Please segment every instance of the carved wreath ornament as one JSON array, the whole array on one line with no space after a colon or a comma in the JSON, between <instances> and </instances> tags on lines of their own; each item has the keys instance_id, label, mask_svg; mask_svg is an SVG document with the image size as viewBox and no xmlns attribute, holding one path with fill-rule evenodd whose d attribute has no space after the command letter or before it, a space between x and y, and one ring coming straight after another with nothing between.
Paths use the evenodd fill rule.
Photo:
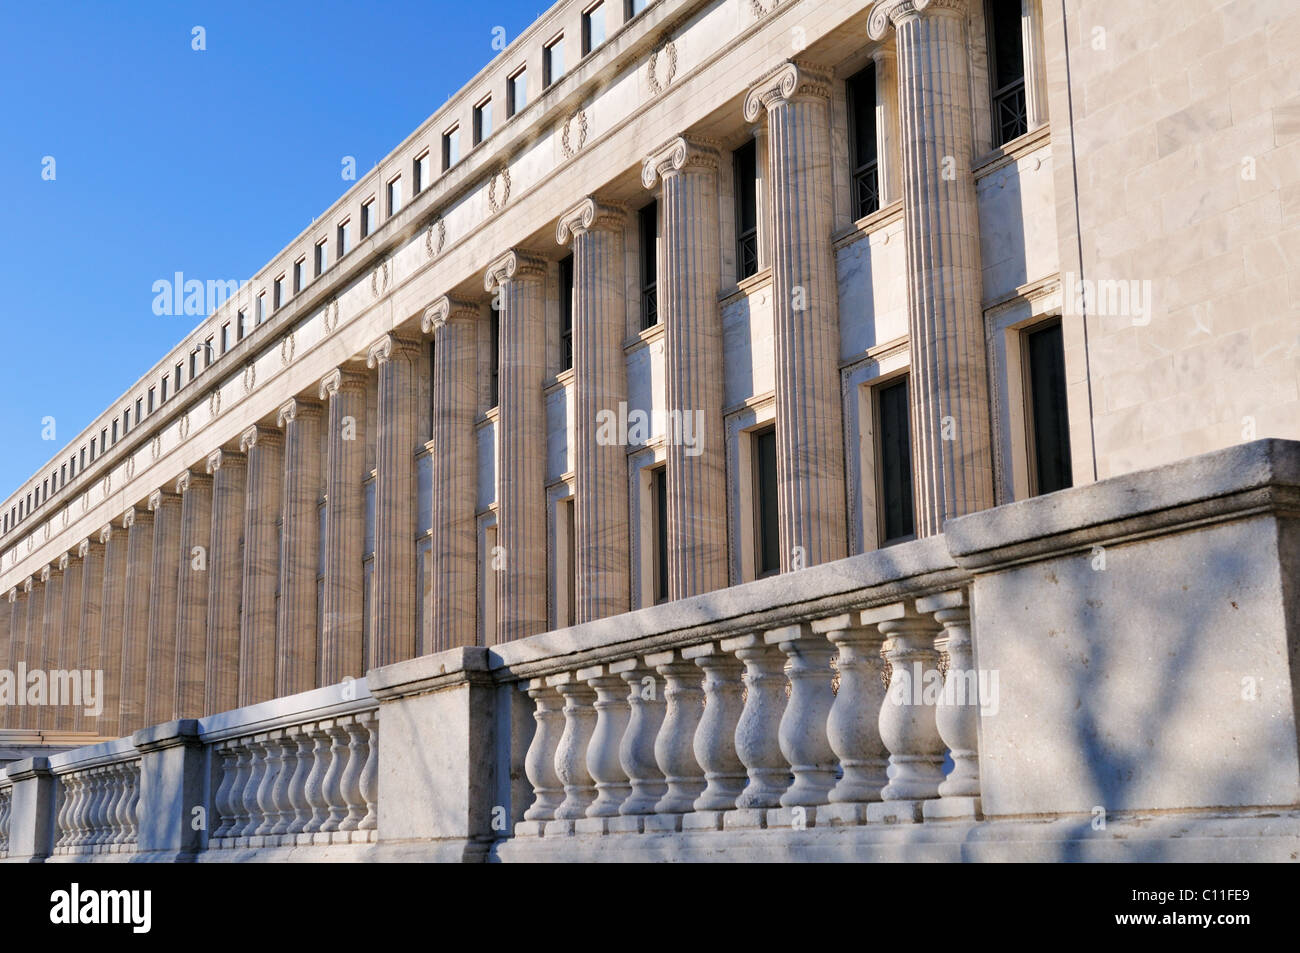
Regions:
<instances>
[{"instance_id":1,"label":"carved wreath ornament","mask_svg":"<svg viewBox=\"0 0 1300 953\"><path fill-rule=\"evenodd\" d=\"M653 52L649 60L648 71L649 84L654 94L658 95L669 85L675 76L677 69L678 57L675 45L670 38L664 40L660 47ZM666 58L662 78L658 73L658 64L661 56Z\"/></svg>"},{"instance_id":2,"label":"carved wreath ornament","mask_svg":"<svg viewBox=\"0 0 1300 953\"><path fill-rule=\"evenodd\" d=\"M294 333L291 331L282 339L280 353L282 366L288 367L293 360L296 348Z\"/></svg>"},{"instance_id":3,"label":"carved wreath ornament","mask_svg":"<svg viewBox=\"0 0 1300 953\"><path fill-rule=\"evenodd\" d=\"M446 227L444 219L440 216L427 228L425 236L425 246L428 257L432 258L440 254L444 246L446 235Z\"/></svg>"},{"instance_id":4,"label":"carved wreath ornament","mask_svg":"<svg viewBox=\"0 0 1300 953\"><path fill-rule=\"evenodd\" d=\"M327 334L332 332L337 328L339 317L337 299L331 299L325 307L322 313L324 327Z\"/></svg>"},{"instance_id":5,"label":"carved wreath ornament","mask_svg":"<svg viewBox=\"0 0 1300 953\"><path fill-rule=\"evenodd\" d=\"M386 258L376 266L372 273L371 280L371 288L373 296L377 298L388 289L390 278L390 269L388 260Z\"/></svg>"},{"instance_id":6,"label":"carved wreath ornament","mask_svg":"<svg viewBox=\"0 0 1300 953\"><path fill-rule=\"evenodd\" d=\"M567 119L562 130L562 148L566 158L573 158L583 147L587 139L588 131L588 122L584 109L580 108ZM573 129L576 122L576 143Z\"/></svg>"},{"instance_id":7,"label":"carved wreath ornament","mask_svg":"<svg viewBox=\"0 0 1300 953\"><path fill-rule=\"evenodd\" d=\"M503 167L489 180L488 197L489 205L492 212L499 212L509 200L511 185L510 173L508 167ZM498 180L501 184L501 193L498 198Z\"/></svg>"}]
</instances>

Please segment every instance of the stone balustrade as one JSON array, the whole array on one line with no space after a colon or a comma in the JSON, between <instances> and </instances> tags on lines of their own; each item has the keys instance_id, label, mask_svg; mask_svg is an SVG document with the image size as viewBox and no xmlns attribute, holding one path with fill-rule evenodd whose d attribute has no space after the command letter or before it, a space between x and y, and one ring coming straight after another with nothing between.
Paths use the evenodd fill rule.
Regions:
<instances>
[{"instance_id":1,"label":"stone balustrade","mask_svg":"<svg viewBox=\"0 0 1300 953\"><path fill-rule=\"evenodd\" d=\"M80 749L50 757L51 772L54 778L57 801L54 836L54 855L133 853L137 848L139 825L137 813L140 799L141 775L140 753L125 738L112 742Z\"/></svg>"},{"instance_id":2,"label":"stone balustrade","mask_svg":"<svg viewBox=\"0 0 1300 953\"><path fill-rule=\"evenodd\" d=\"M1269 440L947 521L944 534L488 648L462 647L372 669L365 678L197 720L166 723L117 741L9 764L0 782L0 831L8 862L141 859L542 860L674 859L1011 860L1287 859L1300 841L1300 754L1291 664L1300 635L1294 580L1300 563L1300 444Z\"/></svg>"}]
</instances>

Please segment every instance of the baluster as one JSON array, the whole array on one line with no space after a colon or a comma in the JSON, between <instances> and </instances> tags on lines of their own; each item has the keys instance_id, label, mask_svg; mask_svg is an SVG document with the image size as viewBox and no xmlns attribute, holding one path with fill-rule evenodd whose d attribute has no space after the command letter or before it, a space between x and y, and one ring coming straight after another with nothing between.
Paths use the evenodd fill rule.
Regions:
<instances>
[{"instance_id":1,"label":"baluster","mask_svg":"<svg viewBox=\"0 0 1300 953\"><path fill-rule=\"evenodd\" d=\"M231 742L227 741L217 745L214 753L217 761L219 777L218 787L213 799L213 807L216 814L216 822L212 827L210 838L212 842L220 841L231 828L233 817L230 802L230 795L234 779L235 756Z\"/></svg>"},{"instance_id":2,"label":"baluster","mask_svg":"<svg viewBox=\"0 0 1300 953\"><path fill-rule=\"evenodd\" d=\"M244 835L250 821L250 816L247 808L246 793L253 778L252 771L253 752L247 738L242 738L231 741L236 755L235 772L230 795L232 818L231 826L227 833L225 846L230 847L237 846L238 838Z\"/></svg>"},{"instance_id":3,"label":"baluster","mask_svg":"<svg viewBox=\"0 0 1300 953\"><path fill-rule=\"evenodd\" d=\"M318 724L310 727L309 731L312 743L312 750L311 754L312 766L306 782L304 792L311 811L310 816L303 828L304 838L299 840L304 843L311 843L313 836L320 831L328 816L328 807L324 793L324 779L329 766L329 748L331 740L327 732Z\"/></svg>"},{"instance_id":4,"label":"baluster","mask_svg":"<svg viewBox=\"0 0 1300 953\"><path fill-rule=\"evenodd\" d=\"M931 614L944 627L942 641L950 659L942 692L935 709L936 729L952 755L953 768L938 788L939 800L925 802L922 815L928 818L981 817L978 751L978 731L981 701L978 673L973 666L969 603L965 590L955 590L916 600L918 612Z\"/></svg>"},{"instance_id":5,"label":"baluster","mask_svg":"<svg viewBox=\"0 0 1300 953\"><path fill-rule=\"evenodd\" d=\"M124 808L122 803L126 796L126 789L116 781L120 768L116 765L109 765L96 769L95 790L83 807L81 825L83 829L82 842L95 852L109 851L116 842L118 815Z\"/></svg>"},{"instance_id":6,"label":"baluster","mask_svg":"<svg viewBox=\"0 0 1300 953\"><path fill-rule=\"evenodd\" d=\"M366 759L360 778L360 788L366 811L365 815L359 824L359 829L365 831L377 830L378 798L378 720L376 712L364 712L356 716L357 723L365 730Z\"/></svg>"},{"instance_id":7,"label":"baluster","mask_svg":"<svg viewBox=\"0 0 1300 953\"><path fill-rule=\"evenodd\" d=\"M665 702L653 672L634 658L611 664L610 671L618 673L627 686L630 717L619 750L620 764L630 783L630 793L618 809L621 815L640 815L652 813L656 804L666 791L667 785L655 759L654 746L665 715Z\"/></svg>"},{"instance_id":8,"label":"baluster","mask_svg":"<svg viewBox=\"0 0 1300 953\"><path fill-rule=\"evenodd\" d=\"M268 833L281 844L294 819L294 814L289 798L289 789L293 774L297 766L297 745L286 729L276 734L275 741L279 755L276 778L272 790L272 800L274 808L274 825Z\"/></svg>"},{"instance_id":9,"label":"baluster","mask_svg":"<svg viewBox=\"0 0 1300 953\"><path fill-rule=\"evenodd\" d=\"M11 812L11 790L7 788L0 791L0 857L7 857L9 838L9 823Z\"/></svg>"},{"instance_id":10,"label":"baluster","mask_svg":"<svg viewBox=\"0 0 1300 953\"><path fill-rule=\"evenodd\" d=\"M868 805L868 820L921 821L921 800L937 797L939 784L944 780L942 771L944 744L937 729L933 696L927 702L927 685L941 685L934 639L940 629L929 617L918 614L913 607L902 602L863 611L859 620L866 625L877 624L886 638L885 650L891 673L889 690L880 714L880 735L890 753L891 780L881 791L883 803Z\"/></svg>"},{"instance_id":11,"label":"baluster","mask_svg":"<svg viewBox=\"0 0 1300 953\"><path fill-rule=\"evenodd\" d=\"M261 746L263 765L256 799L259 821L251 836L262 838L256 845L250 842L250 846L264 846L267 837L275 825L277 813L273 797L273 790L278 777L282 759L279 742L282 732L272 732L261 736Z\"/></svg>"},{"instance_id":12,"label":"baluster","mask_svg":"<svg viewBox=\"0 0 1300 953\"><path fill-rule=\"evenodd\" d=\"M306 788L308 777L313 767L312 742L308 728L296 726L286 729L287 738L294 748L295 767L288 788L289 814L289 823L285 831L287 843L296 843L298 834L302 832L311 816L311 806L307 796Z\"/></svg>"},{"instance_id":13,"label":"baluster","mask_svg":"<svg viewBox=\"0 0 1300 953\"><path fill-rule=\"evenodd\" d=\"M586 817L593 818L617 816L621 805L630 793L630 785L619 759L620 744L626 731L630 716L628 701L625 697L623 680L602 664L579 670L576 674L595 692L595 725L587 745L586 764L588 774L595 782L596 799L586 809Z\"/></svg>"},{"instance_id":14,"label":"baluster","mask_svg":"<svg viewBox=\"0 0 1300 953\"><path fill-rule=\"evenodd\" d=\"M72 831L69 817L74 798L75 775L69 774L59 777L59 795L56 813L56 832L55 849L56 853L64 853L72 838Z\"/></svg>"},{"instance_id":15,"label":"baluster","mask_svg":"<svg viewBox=\"0 0 1300 953\"><path fill-rule=\"evenodd\" d=\"M802 623L766 632L765 639L769 644L777 644L789 659L791 692L779 729L781 751L793 769L794 781L780 799L781 807L824 805L835 782L835 756L826 734L827 719L834 699L832 684L834 673L829 664L835 651L824 636L814 632L808 624Z\"/></svg>"},{"instance_id":16,"label":"baluster","mask_svg":"<svg viewBox=\"0 0 1300 953\"><path fill-rule=\"evenodd\" d=\"M646 655L646 663L655 668L665 681L666 712L655 746L656 761L664 775L667 785L666 791L655 807L656 815L688 813L705 786L703 771L696 760L693 748L695 731L702 714L703 690L701 672L693 663L681 660L675 650Z\"/></svg>"},{"instance_id":17,"label":"baluster","mask_svg":"<svg viewBox=\"0 0 1300 953\"><path fill-rule=\"evenodd\" d=\"M103 817L111 767L98 767L77 777L76 783L79 790L70 816L71 836L69 842L74 848L88 847L92 850L97 849L101 843Z\"/></svg>"},{"instance_id":18,"label":"baluster","mask_svg":"<svg viewBox=\"0 0 1300 953\"><path fill-rule=\"evenodd\" d=\"M321 833L330 834L339 830L341 823L348 812L342 796L341 785L342 773L346 766L346 754L347 732L332 719L320 723L330 737L329 764L322 785L322 792L328 814L320 829Z\"/></svg>"},{"instance_id":19,"label":"baluster","mask_svg":"<svg viewBox=\"0 0 1300 953\"><path fill-rule=\"evenodd\" d=\"M693 750L696 760L703 769L706 787L693 804L694 811L727 811L735 808L737 798L746 785L745 768L736 753L736 728L743 708L741 675L742 665L732 653L722 651L714 642L683 649L682 659L691 660L703 671L703 687L705 706L693 738Z\"/></svg>"},{"instance_id":20,"label":"baluster","mask_svg":"<svg viewBox=\"0 0 1300 953\"><path fill-rule=\"evenodd\" d=\"M557 691L547 685L545 679L537 678L528 683L527 693L535 704L534 718L537 725L525 759L525 773L533 787L534 800L523 816L527 822L545 822L555 818L555 811L564 799L564 791L556 771L556 752L563 729L564 718L561 712L562 699Z\"/></svg>"},{"instance_id":21,"label":"baluster","mask_svg":"<svg viewBox=\"0 0 1300 953\"><path fill-rule=\"evenodd\" d=\"M237 846L249 847L254 846L251 840L263 821L264 817L259 799L259 792L266 779L267 769L265 735L257 735L244 740L249 752L248 777L242 794L244 815L247 819L238 836Z\"/></svg>"},{"instance_id":22,"label":"baluster","mask_svg":"<svg viewBox=\"0 0 1300 953\"><path fill-rule=\"evenodd\" d=\"M356 724L354 716L341 720L341 726L348 736L347 751L347 762L340 781L340 794L348 812L340 823L339 830L344 833L357 830L360 822L365 815L365 803L361 795L360 784L360 775L365 763L364 740L364 729Z\"/></svg>"},{"instance_id":23,"label":"baluster","mask_svg":"<svg viewBox=\"0 0 1300 953\"><path fill-rule=\"evenodd\" d=\"M745 666L746 699L735 733L736 753L746 769L748 781L735 803L739 809L764 809L777 807L790 782L790 769L779 744L779 729L786 706L784 658L778 650L767 644L761 634L751 634L722 640L721 650L735 654Z\"/></svg>"},{"instance_id":24,"label":"baluster","mask_svg":"<svg viewBox=\"0 0 1300 953\"><path fill-rule=\"evenodd\" d=\"M127 819L128 830L127 843L131 845L138 845L140 800L140 762L132 762L126 766L126 776L130 798Z\"/></svg>"},{"instance_id":25,"label":"baluster","mask_svg":"<svg viewBox=\"0 0 1300 953\"><path fill-rule=\"evenodd\" d=\"M88 842L86 823L87 809L93 805L93 793L98 769L90 769L63 776L67 783L64 796L65 801L59 822L62 832L61 843L62 853L72 852Z\"/></svg>"},{"instance_id":26,"label":"baluster","mask_svg":"<svg viewBox=\"0 0 1300 953\"><path fill-rule=\"evenodd\" d=\"M117 850L129 840L130 832L131 794L126 764L118 763L109 767L108 779L118 796L114 799L112 815L107 817L105 826L106 842L110 850Z\"/></svg>"},{"instance_id":27,"label":"baluster","mask_svg":"<svg viewBox=\"0 0 1300 953\"><path fill-rule=\"evenodd\" d=\"M852 615L847 614L813 622L814 631L825 633L829 641L838 647L839 689L827 720L827 736L844 772L829 795L830 803L858 804L880 800L880 791L887 783L888 752L880 736L879 715L886 696L880 650L883 640L876 627L856 625Z\"/></svg>"},{"instance_id":28,"label":"baluster","mask_svg":"<svg viewBox=\"0 0 1300 953\"><path fill-rule=\"evenodd\" d=\"M595 726L594 693L572 673L561 673L548 678L548 684L556 688L564 699L564 729L555 753L556 774L565 792L564 801L555 809L556 820L567 820L584 816L596 793L593 780L587 769L587 749Z\"/></svg>"}]
</instances>

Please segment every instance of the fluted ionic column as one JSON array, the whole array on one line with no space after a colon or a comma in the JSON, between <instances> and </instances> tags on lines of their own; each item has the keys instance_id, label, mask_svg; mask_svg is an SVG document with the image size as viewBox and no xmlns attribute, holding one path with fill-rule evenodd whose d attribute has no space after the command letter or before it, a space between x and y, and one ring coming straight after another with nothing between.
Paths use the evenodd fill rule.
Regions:
<instances>
[{"instance_id":1,"label":"fluted ionic column","mask_svg":"<svg viewBox=\"0 0 1300 953\"><path fill-rule=\"evenodd\" d=\"M871 38L881 40L891 24L896 28L911 362L909 382L917 536L939 534L945 519L993 506L990 418L981 300L981 259L972 155L971 100L966 29L967 0L878 0L868 19Z\"/></svg>"},{"instance_id":2,"label":"fluted ionic column","mask_svg":"<svg viewBox=\"0 0 1300 953\"><path fill-rule=\"evenodd\" d=\"M626 449L612 422L620 419L620 405L627 402L626 363L622 345L626 320L626 292L623 233L626 217L624 210L589 197L560 217L556 240L563 246L572 235L574 264L573 341L574 358L575 458L575 607L577 624L625 612L630 609L630 545Z\"/></svg>"},{"instance_id":3,"label":"fluted ionic column","mask_svg":"<svg viewBox=\"0 0 1300 953\"><path fill-rule=\"evenodd\" d=\"M29 576L16 588L16 601L13 622L14 637L11 646L12 659L10 669L17 674L20 666L27 668L39 667L39 662L33 662L31 654L31 641L30 620L32 613L32 592L35 585L33 578ZM32 728L35 724L28 719L33 714L24 703L16 709L11 719L11 726L17 728ZM19 689L25 693L27 687L23 684Z\"/></svg>"},{"instance_id":4,"label":"fluted ionic column","mask_svg":"<svg viewBox=\"0 0 1300 953\"><path fill-rule=\"evenodd\" d=\"M901 199L900 171L897 60L894 50L881 45L873 54L875 69L876 91L877 175L880 208Z\"/></svg>"},{"instance_id":5,"label":"fluted ionic column","mask_svg":"<svg viewBox=\"0 0 1300 953\"><path fill-rule=\"evenodd\" d=\"M208 623L206 644L204 714L209 715L238 707L241 596L243 575L240 548L240 536L243 528L247 475L246 456L222 449L211 454L207 461L207 472L213 478L211 536L208 552Z\"/></svg>"},{"instance_id":6,"label":"fluted ionic column","mask_svg":"<svg viewBox=\"0 0 1300 953\"><path fill-rule=\"evenodd\" d=\"M496 642L509 642L547 629L547 533L544 478L546 454L545 412L542 389L545 365L544 261L513 249L494 261L485 274L485 289L495 294L494 303L499 306L500 348L497 499L498 509L498 540L504 564L499 588Z\"/></svg>"},{"instance_id":7,"label":"fluted ionic column","mask_svg":"<svg viewBox=\"0 0 1300 953\"><path fill-rule=\"evenodd\" d=\"M44 614L44 588L38 571L36 575L27 577L23 584L27 606L25 639L24 637L25 655L23 660L29 670L44 668L44 641L43 636ZM38 707L28 705L23 707L20 713L20 727L30 729L40 727L40 717Z\"/></svg>"},{"instance_id":8,"label":"fluted ionic column","mask_svg":"<svg viewBox=\"0 0 1300 953\"><path fill-rule=\"evenodd\" d=\"M278 429L254 425L241 435L241 451L247 459L246 503L244 513L243 583L239 659L239 706L246 706L270 699L275 695L276 609L275 595L279 574L279 531L277 525L284 473L282 435Z\"/></svg>"},{"instance_id":9,"label":"fluted ionic column","mask_svg":"<svg viewBox=\"0 0 1300 953\"><path fill-rule=\"evenodd\" d=\"M436 651L477 643L477 547L476 532L477 458L474 426L478 409L478 325L481 309L477 304L442 296L424 313L422 332L433 335L432 430L431 484L432 524L430 557L431 599L428 616L429 631L422 638Z\"/></svg>"},{"instance_id":10,"label":"fluted ionic column","mask_svg":"<svg viewBox=\"0 0 1300 953\"><path fill-rule=\"evenodd\" d=\"M830 237L833 230L829 109L830 79L827 73L801 62L787 62L759 82L747 95L744 107L745 120L753 122L766 110L769 134L769 190L773 221L773 283L778 511L783 572L841 558L847 554L842 408L838 362L840 347L837 280Z\"/></svg>"},{"instance_id":11,"label":"fluted ionic column","mask_svg":"<svg viewBox=\"0 0 1300 953\"><path fill-rule=\"evenodd\" d=\"M372 624L367 667L376 667L410 659L416 655L416 606L419 593L416 576L415 531L416 486L415 481L415 454L419 446L417 435L418 408L417 363L423 351L418 341L390 332L367 349L367 366L377 370L378 380L375 499L375 587L371 605Z\"/></svg>"},{"instance_id":12,"label":"fluted ionic column","mask_svg":"<svg viewBox=\"0 0 1300 953\"><path fill-rule=\"evenodd\" d=\"M208 624L209 566L213 510L213 477L187 470L177 479L176 490L181 498L179 565L177 588L176 640L172 706L172 718L197 718L204 714L206 645Z\"/></svg>"},{"instance_id":13,"label":"fluted ionic column","mask_svg":"<svg viewBox=\"0 0 1300 953\"><path fill-rule=\"evenodd\" d=\"M82 637L81 620L83 593L83 572L80 564L73 555L66 553L59 558L59 566L63 579L63 604L60 620L61 633L59 641L58 668L83 672L75 678L83 679L86 668L82 659L85 643ZM78 714L84 710L85 705L81 703L58 708L55 727L60 730L74 730ZM80 702L85 700L86 683L82 681ZM93 680L89 687L93 689Z\"/></svg>"},{"instance_id":14,"label":"fluted ionic column","mask_svg":"<svg viewBox=\"0 0 1300 953\"><path fill-rule=\"evenodd\" d=\"M25 637L21 627L26 623L21 614L23 610L19 588L15 587L6 594L0 609L5 621L6 640L0 655L8 670L16 675ZM17 727L19 709L15 706L0 706L0 727L7 728ZM15 692L19 688L15 684Z\"/></svg>"},{"instance_id":15,"label":"fluted ionic column","mask_svg":"<svg viewBox=\"0 0 1300 953\"><path fill-rule=\"evenodd\" d=\"M79 565L78 570L82 578L80 612L75 621L69 618L69 625L76 625L77 636L81 643L79 655L81 669L90 672L97 693L94 705L83 706L74 712L73 729L77 731L97 730L99 720L85 709L102 706L105 700L102 693L106 690L109 677L103 660L101 636L105 572L105 547L98 537L82 540L78 547Z\"/></svg>"},{"instance_id":16,"label":"fluted ionic column","mask_svg":"<svg viewBox=\"0 0 1300 953\"><path fill-rule=\"evenodd\" d=\"M1034 130L1048 121L1048 105L1045 58L1042 31L1041 0L1021 0L1021 29L1027 120L1027 130Z\"/></svg>"},{"instance_id":17,"label":"fluted ionic column","mask_svg":"<svg viewBox=\"0 0 1300 953\"><path fill-rule=\"evenodd\" d=\"M665 327L666 405L671 423L667 441L668 542L669 598L674 600L721 588L728 584L726 474L722 413L724 386L722 323L717 297L720 285L720 266L716 150L696 140L677 137L655 151L644 162L641 181L648 190L662 180L660 203L662 227L658 271L658 308Z\"/></svg>"},{"instance_id":18,"label":"fluted ionic column","mask_svg":"<svg viewBox=\"0 0 1300 953\"><path fill-rule=\"evenodd\" d=\"M318 604L317 579L320 545L320 525L318 506L323 481L321 443L322 406L314 401L295 398L284 404L278 412L277 423L284 433L284 476L283 480L279 615L277 627L275 696L282 697L315 688L319 663L317 639Z\"/></svg>"},{"instance_id":19,"label":"fluted ionic column","mask_svg":"<svg viewBox=\"0 0 1300 953\"><path fill-rule=\"evenodd\" d=\"M319 395L322 401L328 401L328 420L324 437L326 445L326 481L325 558L320 685L334 684L346 676L359 678L363 673L363 577L365 445L360 436L365 422L366 376L339 368L321 380Z\"/></svg>"},{"instance_id":20,"label":"fluted ionic column","mask_svg":"<svg viewBox=\"0 0 1300 953\"><path fill-rule=\"evenodd\" d=\"M147 653L149 645L151 580L153 576L154 513L131 507L122 518L122 527L127 531L127 549L120 656L108 656L109 665L120 659L120 686L118 734L124 736L144 727Z\"/></svg>"},{"instance_id":21,"label":"fluted ionic column","mask_svg":"<svg viewBox=\"0 0 1300 953\"><path fill-rule=\"evenodd\" d=\"M99 541L104 549L98 659L104 671L104 697L103 710L92 727L104 736L117 737L120 716L121 672L117 663L121 656L125 600L125 590L128 540L126 532L110 523L99 531Z\"/></svg>"},{"instance_id":22,"label":"fluted ionic column","mask_svg":"<svg viewBox=\"0 0 1300 953\"><path fill-rule=\"evenodd\" d=\"M51 729L56 727L58 719L58 708L55 703L61 703L66 700L56 696L50 673L63 666L60 654L62 634L63 586L64 574L57 563L42 567L40 577L43 591L42 600L43 619L42 626L42 665L46 674L46 703L37 710L37 727Z\"/></svg>"},{"instance_id":23,"label":"fluted ionic column","mask_svg":"<svg viewBox=\"0 0 1300 953\"><path fill-rule=\"evenodd\" d=\"M155 725L171 719L175 692L178 591L180 575L186 569L180 546L181 535L182 501L179 495L158 489L149 496L148 507L154 518L154 528L146 667L144 725Z\"/></svg>"}]
</instances>

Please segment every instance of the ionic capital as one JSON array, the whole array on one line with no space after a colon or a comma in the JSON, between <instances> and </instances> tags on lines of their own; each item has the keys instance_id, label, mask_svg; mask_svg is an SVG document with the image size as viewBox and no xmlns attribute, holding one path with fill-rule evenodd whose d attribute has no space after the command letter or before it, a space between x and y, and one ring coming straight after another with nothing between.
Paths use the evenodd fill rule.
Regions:
<instances>
[{"instance_id":1,"label":"ionic capital","mask_svg":"<svg viewBox=\"0 0 1300 953\"><path fill-rule=\"evenodd\" d=\"M132 506L122 515L121 522L123 529L129 530L138 524L143 528L151 522L152 516L150 512L140 511L137 506Z\"/></svg>"},{"instance_id":2,"label":"ionic capital","mask_svg":"<svg viewBox=\"0 0 1300 953\"><path fill-rule=\"evenodd\" d=\"M206 471L208 475L213 475L225 466L243 466L247 463L245 456L241 453L236 453L223 449L218 449L208 456L206 463Z\"/></svg>"},{"instance_id":3,"label":"ionic capital","mask_svg":"<svg viewBox=\"0 0 1300 953\"><path fill-rule=\"evenodd\" d=\"M366 382L366 375L342 368L338 368L323 377L319 386L319 396L322 401L341 393L348 394L364 394Z\"/></svg>"},{"instance_id":4,"label":"ionic capital","mask_svg":"<svg viewBox=\"0 0 1300 953\"><path fill-rule=\"evenodd\" d=\"M13 604L17 601L18 593L17 586L8 591L6 598L9 604Z\"/></svg>"},{"instance_id":5,"label":"ionic capital","mask_svg":"<svg viewBox=\"0 0 1300 953\"><path fill-rule=\"evenodd\" d=\"M755 122L764 110L796 98L809 98L829 100L831 88L831 76L829 72L812 64L791 59L767 74L750 88L744 102L744 117L747 122Z\"/></svg>"},{"instance_id":6,"label":"ionic capital","mask_svg":"<svg viewBox=\"0 0 1300 953\"><path fill-rule=\"evenodd\" d=\"M240 452L247 455L251 449L257 446L262 445L275 447L281 445L283 441L282 433L277 429L255 424L240 435Z\"/></svg>"},{"instance_id":7,"label":"ionic capital","mask_svg":"<svg viewBox=\"0 0 1300 953\"><path fill-rule=\"evenodd\" d=\"M285 402L277 412L277 427L284 428L287 424L295 422L299 416L315 419L321 417L323 408L318 402L295 397Z\"/></svg>"},{"instance_id":8,"label":"ionic capital","mask_svg":"<svg viewBox=\"0 0 1300 953\"><path fill-rule=\"evenodd\" d=\"M627 220L626 209L617 203L604 202L593 196L588 196L560 216L557 227L557 244L566 245L571 235L575 236L590 230L597 229L619 230L623 228Z\"/></svg>"},{"instance_id":9,"label":"ionic capital","mask_svg":"<svg viewBox=\"0 0 1300 953\"><path fill-rule=\"evenodd\" d=\"M102 546L102 542L95 538L88 538L82 540L77 547L77 554L80 559L86 559L94 547Z\"/></svg>"},{"instance_id":10,"label":"ionic capital","mask_svg":"<svg viewBox=\"0 0 1300 953\"><path fill-rule=\"evenodd\" d=\"M98 532L97 537L100 544L105 545L110 542L113 532L113 527L111 523L104 525Z\"/></svg>"},{"instance_id":11,"label":"ionic capital","mask_svg":"<svg viewBox=\"0 0 1300 953\"><path fill-rule=\"evenodd\" d=\"M173 493L167 491L163 488L157 488L149 494L147 505L149 512L155 512L165 504L170 503L180 503L179 496Z\"/></svg>"},{"instance_id":12,"label":"ionic capital","mask_svg":"<svg viewBox=\"0 0 1300 953\"><path fill-rule=\"evenodd\" d=\"M372 369L376 368L392 359L395 353L400 357L413 358L420 352L419 342L394 333L387 333L369 347L367 351L367 366Z\"/></svg>"},{"instance_id":13,"label":"ionic capital","mask_svg":"<svg viewBox=\"0 0 1300 953\"><path fill-rule=\"evenodd\" d=\"M542 280L546 273L546 260L540 257L519 249L510 249L491 263L485 274L484 285L486 291L492 292L508 281L530 279Z\"/></svg>"},{"instance_id":14,"label":"ionic capital","mask_svg":"<svg viewBox=\"0 0 1300 953\"><path fill-rule=\"evenodd\" d=\"M66 573L71 561L71 556L69 553L65 553L59 556L57 563L58 572Z\"/></svg>"},{"instance_id":15,"label":"ionic capital","mask_svg":"<svg viewBox=\"0 0 1300 953\"><path fill-rule=\"evenodd\" d=\"M39 577L40 581L43 585L48 584L52 571L52 565L44 565L39 571Z\"/></svg>"},{"instance_id":16,"label":"ionic capital","mask_svg":"<svg viewBox=\"0 0 1300 953\"><path fill-rule=\"evenodd\" d=\"M642 182L646 189L653 188L657 180L688 170L711 172L717 169L719 153L712 141L692 137L678 136L656 149L643 161Z\"/></svg>"},{"instance_id":17,"label":"ionic capital","mask_svg":"<svg viewBox=\"0 0 1300 953\"><path fill-rule=\"evenodd\" d=\"M194 488L211 488L211 477L186 469L178 477L175 488L176 494L184 494Z\"/></svg>"},{"instance_id":18,"label":"ionic capital","mask_svg":"<svg viewBox=\"0 0 1300 953\"><path fill-rule=\"evenodd\" d=\"M22 583L22 589L25 595L30 595L31 592L34 585L34 580L32 576L27 576Z\"/></svg>"},{"instance_id":19,"label":"ionic capital","mask_svg":"<svg viewBox=\"0 0 1300 953\"><path fill-rule=\"evenodd\" d=\"M868 33L872 40L881 40L887 33L891 25L895 27L928 11L943 14L965 16L968 9L968 0L877 0L870 13L868 21Z\"/></svg>"},{"instance_id":20,"label":"ionic capital","mask_svg":"<svg viewBox=\"0 0 1300 953\"><path fill-rule=\"evenodd\" d=\"M436 300L424 313L421 323L421 329L424 334L430 335L435 334L450 321L463 320L469 321L477 319L480 314L480 306L474 303L444 295Z\"/></svg>"}]
</instances>

